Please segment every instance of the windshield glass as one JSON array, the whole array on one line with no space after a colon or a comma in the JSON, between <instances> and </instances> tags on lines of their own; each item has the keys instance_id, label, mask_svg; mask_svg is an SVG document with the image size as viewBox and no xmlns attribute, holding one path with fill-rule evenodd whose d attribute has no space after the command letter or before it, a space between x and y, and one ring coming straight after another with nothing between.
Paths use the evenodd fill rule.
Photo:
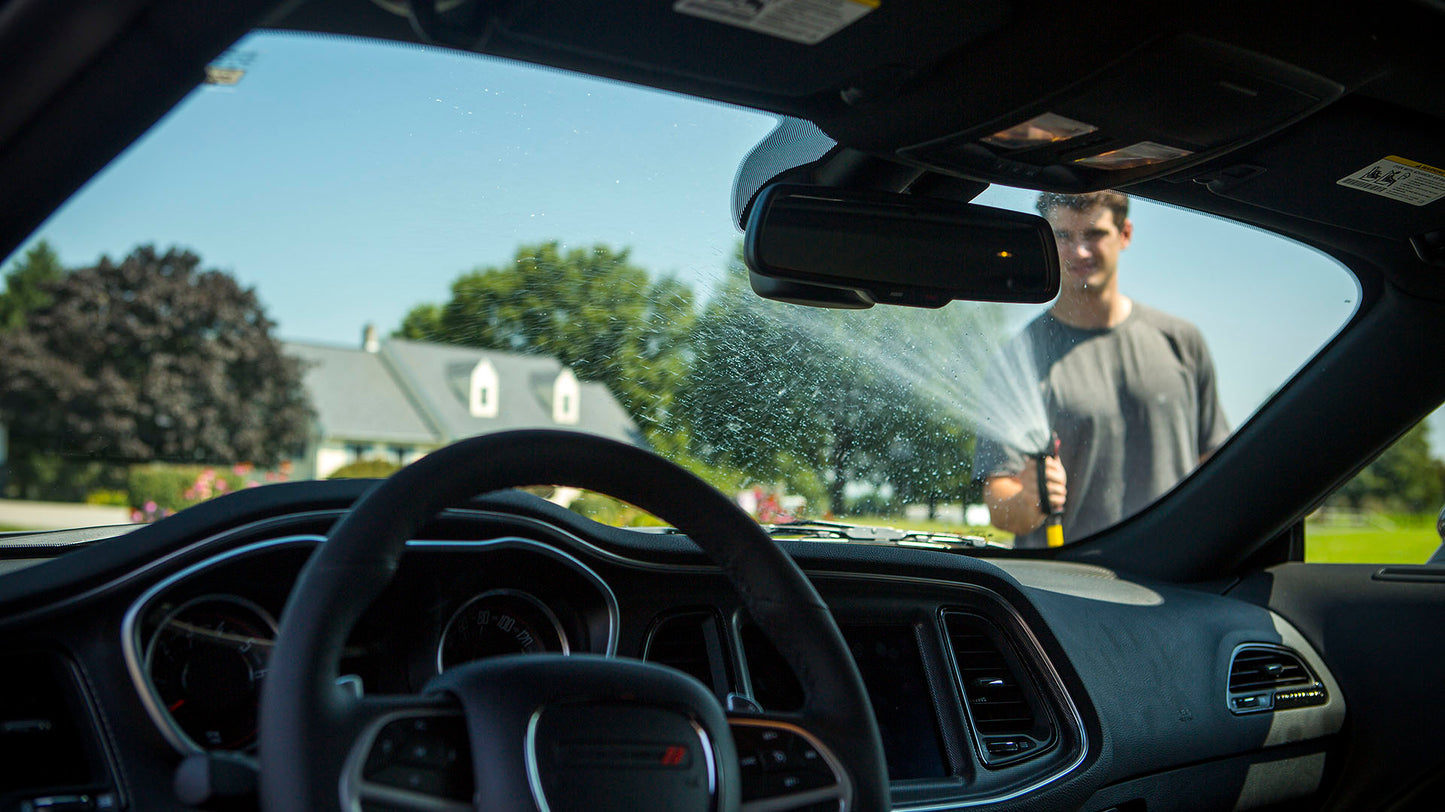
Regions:
<instances>
[{"instance_id":1,"label":"windshield glass","mask_svg":"<svg viewBox=\"0 0 1445 812\"><path fill-rule=\"evenodd\" d=\"M1153 503L1214 450L1353 314L1359 295L1352 277L1327 257L1267 234L1140 200L1054 200L1043 207L1060 238L1066 289L1054 306L955 303L935 311L880 306L863 312L818 310L764 301L751 294L729 205L737 164L779 122L766 114L430 48L268 32L248 37L219 60L207 83L59 211L8 262L0 332L0 416L7 426L5 501L72 504L60 524L148 521L237 489L306 478L383 475L453 440L489 431L543 426L579 429L649 446L699 474L764 522L824 519L973 533L1026 547L1047 544L1048 507L1059 513L1064 540L1078 541ZM591 494L541 487L540 494L607 522L646 523L646 517ZM1036 193L994 187L978 203L1036 212ZM0 518L11 529L54 526L55 519Z\"/></svg>"}]
</instances>

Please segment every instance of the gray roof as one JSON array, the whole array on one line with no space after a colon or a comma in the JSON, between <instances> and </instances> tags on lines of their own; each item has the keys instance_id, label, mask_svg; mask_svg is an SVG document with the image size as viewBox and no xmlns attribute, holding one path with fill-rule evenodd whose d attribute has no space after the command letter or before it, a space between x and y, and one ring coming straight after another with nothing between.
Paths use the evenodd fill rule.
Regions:
<instances>
[{"instance_id":1,"label":"gray roof","mask_svg":"<svg viewBox=\"0 0 1445 812\"><path fill-rule=\"evenodd\" d=\"M283 345L286 353L301 360L304 368L304 381L324 437L415 445L438 445L445 441L429 424L378 355L358 349L287 342Z\"/></svg>"},{"instance_id":2,"label":"gray roof","mask_svg":"<svg viewBox=\"0 0 1445 812\"><path fill-rule=\"evenodd\" d=\"M562 426L553 420L552 402L553 386L563 367L556 359L396 339L383 340L379 352L290 342L284 344L287 353L300 359L305 367L304 379L324 437L361 441L435 446L478 434L518 428L567 428L634 443L639 439L635 426L604 385L579 381L579 423ZM482 359L490 362L498 375L499 410L494 419L471 415L468 402L471 372Z\"/></svg>"},{"instance_id":3,"label":"gray roof","mask_svg":"<svg viewBox=\"0 0 1445 812\"><path fill-rule=\"evenodd\" d=\"M383 343L380 353L403 380L432 422L449 441L485 433L518 428L565 428L592 433L628 442L637 442L635 426L604 385L579 381L579 422L575 425L560 425L552 419L552 386L564 367L552 358L404 340L391 339ZM468 408L468 386L472 371L481 360L489 360L498 375L499 410L495 418L473 417Z\"/></svg>"}]
</instances>

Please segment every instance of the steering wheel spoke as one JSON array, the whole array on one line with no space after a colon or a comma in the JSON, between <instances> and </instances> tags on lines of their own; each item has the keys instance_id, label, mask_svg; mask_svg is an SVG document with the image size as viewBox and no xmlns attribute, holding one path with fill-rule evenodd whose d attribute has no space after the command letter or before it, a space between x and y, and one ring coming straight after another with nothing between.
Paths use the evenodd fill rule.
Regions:
<instances>
[{"instance_id":1,"label":"steering wheel spoke","mask_svg":"<svg viewBox=\"0 0 1445 812\"><path fill-rule=\"evenodd\" d=\"M729 716L728 721L737 750L742 780L742 812L782 812L786 810L834 810L852 807L852 785L844 765L819 739L792 719L766 716Z\"/></svg>"},{"instance_id":2,"label":"steering wheel spoke","mask_svg":"<svg viewBox=\"0 0 1445 812\"><path fill-rule=\"evenodd\" d=\"M346 708L347 726L358 731L342 769L340 783L343 809L409 809L424 812L461 812L472 809L473 775L464 711L452 697L442 696L385 696L360 699Z\"/></svg>"}]
</instances>

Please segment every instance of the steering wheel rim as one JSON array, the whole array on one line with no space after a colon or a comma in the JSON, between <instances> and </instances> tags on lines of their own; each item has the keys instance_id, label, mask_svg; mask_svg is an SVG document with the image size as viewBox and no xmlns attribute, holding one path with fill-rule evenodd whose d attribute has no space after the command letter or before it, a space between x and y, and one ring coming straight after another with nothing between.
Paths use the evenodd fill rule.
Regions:
<instances>
[{"instance_id":1,"label":"steering wheel rim","mask_svg":"<svg viewBox=\"0 0 1445 812\"><path fill-rule=\"evenodd\" d=\"M795 672L804 690L803 709L785 717L821 742L843 766L852 784L853 809L887 810L888 788L880 735L862 679L829 610L801 571L739 506L689 472L649 451L593 435L553 430L522 430L472 437L430 454L367 491L308 562L288 599L269 664L260 711L260 784L262 807L270 812L339 808L338 776L358 733L352 719L354 699L335 684L344 643L361 614L391 581L407 541L444 508L461 504L475 495L517 486L543 484L577 487L611 495L651 512L682 530L722 569L752 617Z\"/></svg>"}]
</instances>

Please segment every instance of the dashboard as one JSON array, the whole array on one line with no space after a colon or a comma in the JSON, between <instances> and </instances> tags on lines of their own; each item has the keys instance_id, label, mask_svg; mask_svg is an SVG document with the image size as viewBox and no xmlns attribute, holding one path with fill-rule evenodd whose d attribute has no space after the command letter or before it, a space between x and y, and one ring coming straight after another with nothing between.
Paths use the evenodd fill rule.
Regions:
<instances>
[{"instance_id":1,"label":"dashboard","mask_svg":"<svg viewBox=\"0 0 1445 812\"><path fill-rule=\"evenodd\" d=\"M881 730L894 807L921 811L973 807L1168 808L1182 780L1201 789L1184 806L1246 807L1306 798L1320 790L1326 760L1344 723L1344 696L1317 652L1285 621L1267 609L1208 591L1131 580L1097 567L1020 559L986 560L937 551L833 543L779 542L803 568L832 610L864 679ZM120 537L79 542L63 559L38 546L13 553L8 565L33 577L0 579L0 656L26 663L4 678L0 743L7 752L45 753L0 768L0 809L38 808L37 799L72 799L79 809L185 809L172 786L184 764L245 762L254 750L260 694L281 610L307 560L360 486L336 484L330 501L301 485L244 495ZM798 681L719 572L682 536L605 528L526 494L506 492L448 511L408 545L392 583L361 617L344 648L338 684L361 695L417 694L449 667L478 659L543 652L646 659L685 671L713 692L733 717L747 809L813 808L819 782L804 762L819 755L802 738L780 744L777 731L747 725L750 716L786 719L802 700ZM468 784L448 766L358 773L358 809L421 780L465 809ZM438 738L452 763L466 764L466 739L459 728ZM372 749L412 741L419 732L377 730Z\"/></svg>"}]
</instances>

